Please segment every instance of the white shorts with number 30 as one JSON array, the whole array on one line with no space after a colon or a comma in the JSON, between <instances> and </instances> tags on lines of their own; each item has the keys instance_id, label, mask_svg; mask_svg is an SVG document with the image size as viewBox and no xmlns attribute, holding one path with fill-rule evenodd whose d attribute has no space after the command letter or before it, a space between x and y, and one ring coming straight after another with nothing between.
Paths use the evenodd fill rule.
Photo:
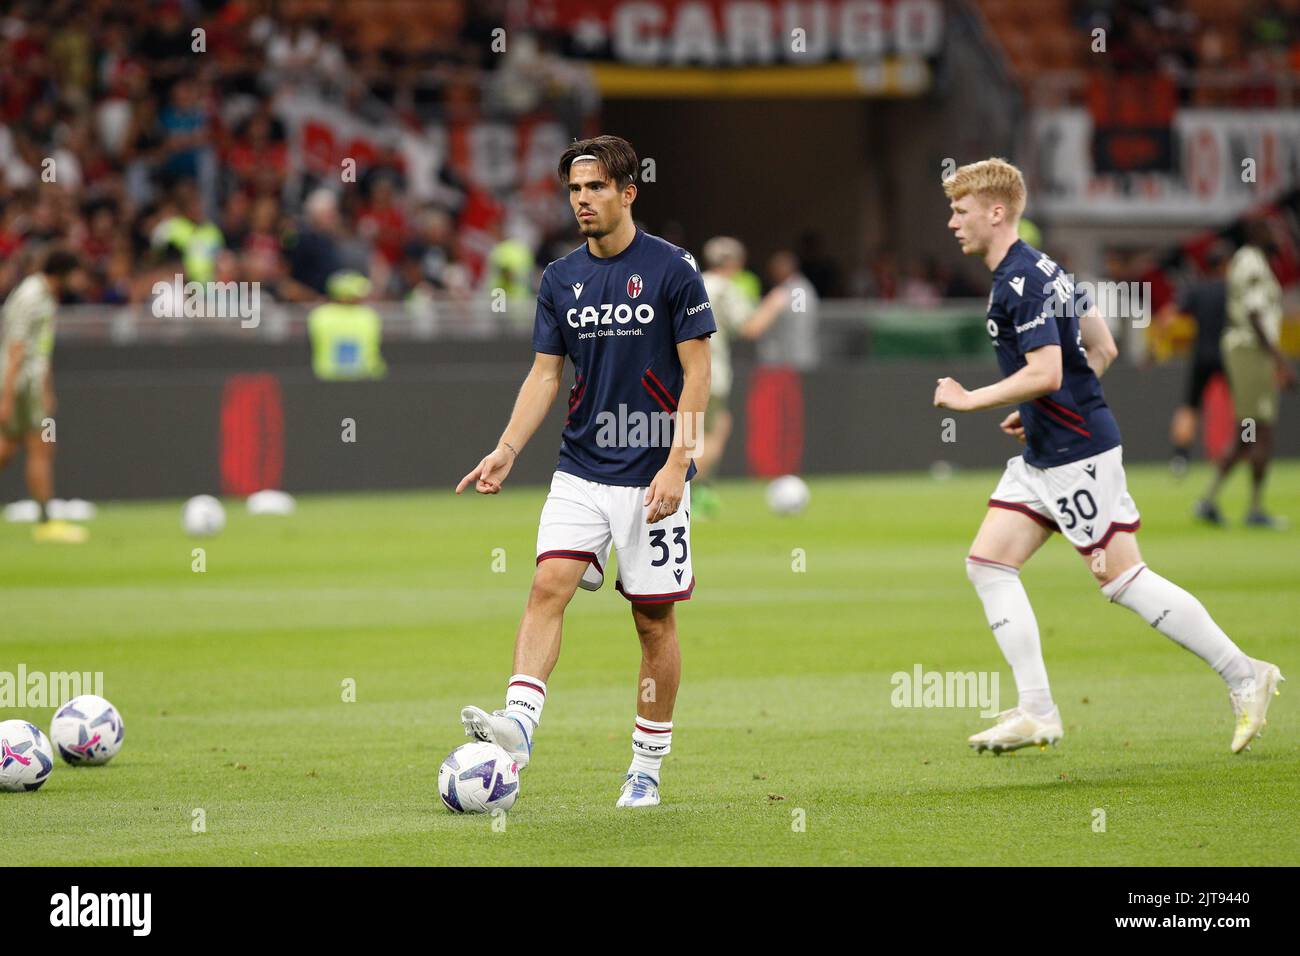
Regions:
<instances>
[{"instance_id":1,"label":"white shorts with number 30","mask_svg":"<svg viewBox=\"0 0 1300 956\"><path fill-rule=\"evenodd\" d=\"M690 599L694 586L690 540L690 482L685 483L682 501L676 513L653 524L647 524L646 487L616 486L593 482L565 472L556 471L541 516L537 541L537 563L549 558L572 558L589 562L580 585L586 590L597 590L601 587L611 548L615 550L618 558L617 590L633 603L665 603Z\"/></svg>"},{"instance_id":2,"label":"white shorts with number 30","mask_svg":"<svg viewBox=\"0 0 1300 956\"><path fill-rule=\"evenodd\" d=\"M1122 459L1122 447L1118 446L1098 455L1055 467L1041 468L1026 464L1021 456L1009 459L1003 475L987 505L1022 512L1051 530L1061 532L1080 553L1088 554L1099 548L1104 549L1116 531L1137 531L1140 525L1140 516L1135 503L1127 491Z\"/></svg>"}]
</instances>

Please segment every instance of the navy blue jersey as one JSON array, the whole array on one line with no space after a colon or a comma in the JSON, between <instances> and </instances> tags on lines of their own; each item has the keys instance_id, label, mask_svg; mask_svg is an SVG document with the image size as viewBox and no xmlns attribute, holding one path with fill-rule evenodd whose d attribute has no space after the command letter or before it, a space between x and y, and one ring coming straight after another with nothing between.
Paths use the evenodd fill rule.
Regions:
<instances>
[{"instance_id":1,"label":"navy blue jersey","mask_svg":"<svg viewBox=\"0 0 1300 956\"><path fill-rule=\"evenodd\" d=\"M1098 379L1088 364L1077 319L1088 309L1087 297L1075 290L1073 280L1049 257L1020 240L1013 245L994 272L987 322L1001 372L1008 377L1026 365L1026 353L1051 344L1062 349L1063 376L1061 388L1049 395L1019 404L1026 441L1025 463L1042 468L1056 466L1099 454L1122 443L1118 426L1106 402Z\"/></svg>"},{"instance_id":2,"label":"navy blue jersey","mask_svg":"<svg viewBox=\"0 0 1300 956\"><path fill-rule=\"evenodd\" d=\"M676 347L682 341L712 334L716 329L706 290L693 257L682 249L639 229L626 250L610 258L595 257L585 245L546 266L539 291L532 347L538 352L569 356L575 366L575 381L568 398L568 409L557 469L602 484L646 487L667 461L674 427L673 417L685 378ZM686 473L688 481L696 471L693 460Z\"/></svg>"}]
</instances>

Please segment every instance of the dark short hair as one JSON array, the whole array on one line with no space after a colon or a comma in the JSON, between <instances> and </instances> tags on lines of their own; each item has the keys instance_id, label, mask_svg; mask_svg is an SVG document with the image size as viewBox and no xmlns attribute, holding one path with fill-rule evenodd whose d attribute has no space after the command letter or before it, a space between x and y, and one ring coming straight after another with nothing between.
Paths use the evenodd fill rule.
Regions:
<instances>
[{"instance_id":1,"label":"dark short hair","mask_svg":"<svg viewBox=\"0 0 1300 956\"><path fill-rule=\"evenodd\" d=\"M76 254L65 248L54 248L46 254L40 272L62 278L79 268L80 263Z\"/></svg>"},{"instance_id":2,"label":"dark short hair","mask_svg":"<svg viewBox=\"0 0 1300 956\"><path fill-rule=\"evenodd\" d=\"M558 175L561 182L567 186L569 179L570 167L578 156L592 155L620 190L634 181L639 167L638 158L631 144L622 138L611 135L600 135L593 138L578 140L569 145L561 156L558 166Z\"/></svg>"}]
</instances>

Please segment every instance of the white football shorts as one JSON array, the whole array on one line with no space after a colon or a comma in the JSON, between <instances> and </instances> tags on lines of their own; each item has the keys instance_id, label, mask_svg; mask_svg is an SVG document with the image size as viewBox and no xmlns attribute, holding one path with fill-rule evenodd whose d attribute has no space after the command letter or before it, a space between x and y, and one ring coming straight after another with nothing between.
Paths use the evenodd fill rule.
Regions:
<instances>
[{"instance_id":1,"label":"white football shorts","mask_svg":"<svg viewBox=\"0 0 1300 956\"><path fill-rule=\"evenodd\" d=\"M1122 459L1122 447L1118 446L1098 455L1054 467L1040 468L1027 464L1020 455L1010 459L988 505L1022 512L1051 530L1061 532L1080 553L1088 554L1105 547L1116 532L1137 530L1140 526L1140 516L1135 503L1127 491Z\"/></svg>"},{"instance_id":2,"label":"white football shorts","mask_svg":"<svg viewBox=\"0 0 1300 956\"><path fill-rule=\"evenodd\" d=\"M549 558L570 558L590 562L580 584L585 590L600 589L611 550L615 550L619 564L615 588L633 603L665 603L690 599L695 585L690 548L690 481L685 484L683 499L676 513L653 524L646 524L647 507L644 502L647 487L616 486L594 482L557 470L541 514L536 549L538 563Z\"/></svg>"}]
</instances>

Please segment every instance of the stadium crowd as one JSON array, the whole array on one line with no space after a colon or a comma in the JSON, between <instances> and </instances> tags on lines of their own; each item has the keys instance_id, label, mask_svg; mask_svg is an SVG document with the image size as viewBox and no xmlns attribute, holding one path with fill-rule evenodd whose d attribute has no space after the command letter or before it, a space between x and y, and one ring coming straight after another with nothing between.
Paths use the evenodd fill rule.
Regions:
<instances>
[{"instance_id":1,"label":"stadium crowd","mask_svg":"<svg viewBox=\"0 0 1300 956\"><path fill-rule=\"evenodd\" d=\"M263 0L15 0L0 17L0 297L32 267L32 254L55 240L80 255L86 280L75 296L83 302L111 304L146 301L155 280L183 271L188 280L257 280L265 294L282 301L320 301L331 273L352 270L371 276L375 297L397 298L439 290L468 296L497 264L492 249L464 249L459 226L469 209L486 219L486 233L506 248L503 268L527 273L550 235L534 227L524 265L501 210L459 177L445 156L430 156L432 186L418 199L408 191L405 157L395 153L362 158L354 187L316 180L295 168L284 122L275 109L277 96L303 88L352 115L413 129L468 116L508 117L541 107L581 116L593 106L545 53L527 45L514 57L490 58L483 35L506 14L500 1L466 4L446 29L404 47L361 43L344 18L285 15L286 6ZM516 95L520 87L546 91L530 98ZM540 71L548 83L530 82Z\"/></svg>"},{"instance_id":2,"label":"stadium crowd","mask_svg":"<svg viewBox=\"0 0 1300 956\"><path fill-rule=\"evenodd\" d=\"M146 302L155 282L182 272L189 280L256 281L273 301L316 302L326 299L329 276L344 271L367 275L375 299L414 301L444 295L469 299L487 288L535 290L539 266L572 247L572 225L558 190L528 204L508 206L480 184L468 182L446 153L426 154L422 188L413 189L410 157L395 151L365 157L349 189L300 168L277 104L286 93L306 89L348 114L415 131L474 117L516 120L544 111L576 134L598 106L580 65L561 55L563 39L530 29L508 57L489 54L491 30L519 14L506 0L431 4L419 37L392 30L383 42L358 27L364 10L271 0L13 0L0 15L0 297L32 266L32 253L56 240L76 251L87 268L75 298L90 303ZM1254 69L1264 80L1197 92L1262 107L1277 98L1268 77L1300 74L1300 0L1232 0L1250 10L1235 33L1203 16L1199 0L1073 0L1074 27L1109 31L1107 66L1184 76L1217 68ZM902 261L885 248L854 269L842 270L811 235L794 245L806 275L823 296L864 296L921 305L976 293L965 275L939 262ZM539 214L537 202L560 207Z\"/></svg>"},{"instance_id":3,"label":"stadium crowd","mask_svg":"<svg viewBox=\"0 0 1300 956\"><path fill-rule=\"evenodd\" d=\"M355 114L415 128L473 115L518 118L542 106L576 130L597 106L578 66L548 52L564 43L539 31L517 57L488 56L490 27L509 19L504 2L467 4L443 29L404 45L365 43L344 17L314 15L264 0L15 0L0 21L0 298L33 266L33 254L55 240L74 250L86 267L74 300L107 305L148 302L155 282L181 274L194 281L256 281L272 301L313 303L327 298L330 275L355 271L371 278L371 298L420 302L440 294L469 299L486 288L533 291L541 265L571 249L573 232L559 191L552 196L562 213L519 223L441 155L423 197L411 190L407 157L381 154L362 164L354 188L317 180L296 168L286 125L276 109L277 96L302 88ZM947 296L968 294L967 283L935 263L901 263L887 250L845 277L813 236L804 236L795 247L811 281L823 295L860 295L925 304ZM481 224L487 242L467 243L464 225L470 218ZM195 31L202 29L202 55L195 55Z\"/></svg>"},{"instance_id":4,"label":"stadium crowd","mask_svg":"<svg viewBox=\"0 0 1300 956\"><path fill-rule=\"evenodd\" d=\"M1191 106L1278 106L1285 84L1292 83L1300 72L1300 0L1232 0L1210 3L1199 0L1074 0L1074 25L1090 35L1096 30L1104 30L1107 38L1106 57L1098 66L1106 69L1168 76L1178 87L1183 104ZM1230 83L1216 83L1214 75L1236 74Z\"/></svg>"}]
</instances>

